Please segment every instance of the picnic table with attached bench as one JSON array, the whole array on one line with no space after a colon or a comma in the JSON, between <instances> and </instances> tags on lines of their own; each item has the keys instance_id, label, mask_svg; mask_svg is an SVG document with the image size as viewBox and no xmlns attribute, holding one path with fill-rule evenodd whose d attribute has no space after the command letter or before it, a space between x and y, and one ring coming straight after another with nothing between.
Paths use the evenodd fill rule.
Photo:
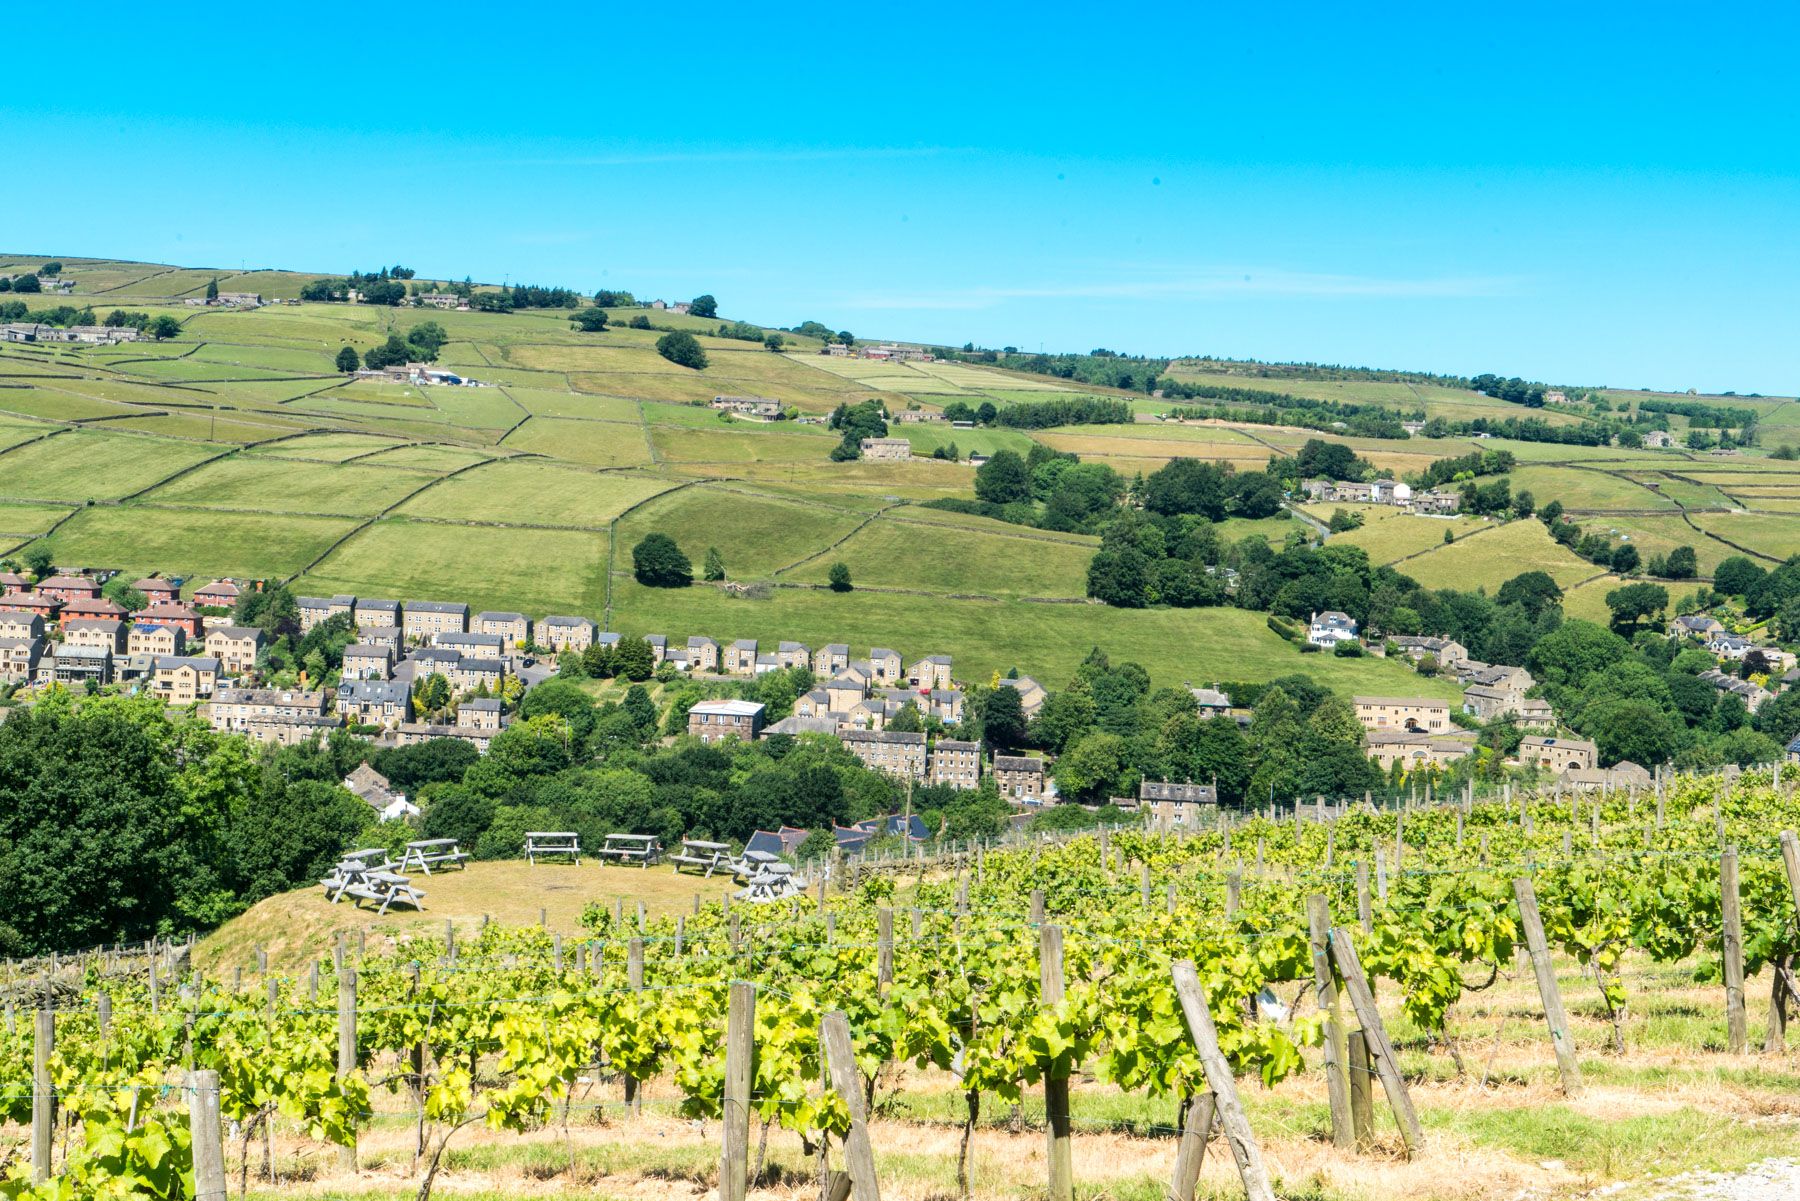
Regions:
<instances>
[{"instance_id":1,"label":"picnic table with attached bench","mask_svg":"<svg viewBox=\"0 0 1800 1201\"><path fill-rule=\"evenodd\" d=\"M412 841L407 843L398 869L403 872L415 868L430 876L434 864L440 867L453 866L462 869L469 856L460 850L459 840L449 838Z\"/></svg>"},{"instance_id":2,"label":"picnic table with attached bench","mask_svg":"<svg viewBox=\"0 0 1800 1201\"><path fill-rule=\"evenodd\" d=\"M750 874L745 888L737 894L741 899L752 902L774 901L797 895L802 891L801 884L794 874L793 866L769 856L772 861L764 864Z\"/></svg>"},{"instance_id":3,"label":"picnic table with attached bench","mask_svg":"<svg viewBox=\"0 0 1800 1201\"><path fill-rule=\"evenodd\" d=\"M709 878L717 870L734 871L734 862L728 844L694 839L683 839L681 853L668 856L678 873L686 866L702 872L704 878Z\"/></svg>"},{"instance_id":4,"label":"picnic table with attached bench","mask_svg":"<svg viewBox=\"0 0 1800 1201\"><path fill-rule=\"evenodd\" d=\"M402 903L423 911L423 892L413 887L409 878L391 870L395 865L385 861L385 852L381 852L383 862L372 863L373 854L366 852L353 852L338 863L331 874L321 881L326 897L334 904L348 896L360 908L365 901L377 904L379 914L384 915L391 904Z\"/></svg>"},{"instance_id":5,"label":"picnic table with attached bench","mask_svg":"<svg viewBox=\"0 0 1800 1201\"><path fill-rule=\"evenodd\" d=\"M617 833L607 834L604 846L596 853L600 856L624 863L636 862L643 868L660 861L664 849L655 836Z\"/></svg>"},{"instance_id":6,"label":"picnic table with attached bench","mask_svg":"<svg viewBox=\"0 0 1800 1201\"><path fill-rule=\"evenodd\" d=\"M579 864L581 853L578 834L574 832L526 832L525 852L529 863L534 865L538 856L557 855L567 856L574 864Z\"/></svg>"}]
</instances>

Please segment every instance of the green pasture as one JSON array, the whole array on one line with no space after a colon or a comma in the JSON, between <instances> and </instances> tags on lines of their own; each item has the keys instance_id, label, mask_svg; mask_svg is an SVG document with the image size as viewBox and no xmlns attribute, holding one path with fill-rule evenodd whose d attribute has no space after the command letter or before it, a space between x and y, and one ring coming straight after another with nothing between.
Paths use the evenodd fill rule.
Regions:
<instances>
[{"instance_id":1,"label":"green pasture","mask_svg":"<svg viewBox=\"0 0 1800 1201\"><path fill-rule=\"evenodd\" d=\"M440 481L406 502L399 511L406 516L484 523L553 525L603 529L624 510L674 486L669 480L616 472L601 473L530 458L499 460Z\"/></svg>"},{"instance_id":2,"label":"green pasture","mask_svg":"<svg viewBox=\"0 0 1800 1201\"><path fill-rule=\"evenodd\" d=\"M154 570L201 577L228 575L244 578L279 577L298 570L357 524L353 519L319 517L296 514L243 513L160 508L147 504L89 507L61 527L46 543L59 562L106 565L141 574Z\"/></svg>"}]
</instances>

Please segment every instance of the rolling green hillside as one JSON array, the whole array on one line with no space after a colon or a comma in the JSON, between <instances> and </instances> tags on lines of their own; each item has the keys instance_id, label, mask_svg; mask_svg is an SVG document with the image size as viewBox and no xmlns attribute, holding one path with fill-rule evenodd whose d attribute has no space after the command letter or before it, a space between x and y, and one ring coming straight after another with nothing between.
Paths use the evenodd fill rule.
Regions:
<instances>
[{"instance_id":1,"label":"rolling green hillside","mask_svg":"<svg viewBox=\"0 0 1800 1201\"><path fill-rule=\"evenodd\" d=\"M968 677L1012 668L1060 681L1094 645L1143 663L1162 685L1314 672L1341 690L1446 690L1387 662L1302 658L1252 613L1229 610L1114 610L1083 600L1092 540L917 507L921 500L971 496L972 469L949 461L831 463L836 435L814 422L759 424L719 415L704 404L718 392L770 394L809 417L873 397L893 409L1070 396L1080 385L962 363L896 363L822 356L817 342L791 336L785 353L716 335L717 321L624 309L605 333L576 332L564 310L491 313L295 302L242 311L192 307L214 271L64 258L74 294L26 300L174 315L183 332L170 342L115 345L0 344L0 556L46 544L59 562L209 577L219 574L290 579L302 590L463 599L478 606L586 613L622 631L895 645L907 653L950 652ZM1651 551L1695 545L1704 571L1731 552L1774 560L1800 549L1800 469L1758 451L1732 456L1455 439L1343 439L1382 470L1402 475L1478 447L1508 447L1522 460L1513 483ZM1223 460L1251 470L1319 435L1295 428L1157 421L1161 403L1139 400L1136 424L1022 431L895 425L921 456L955 441L963 454L1044 443L1136 476L1179 456ZM1445 522L1384 512L1345 539L1431 585L1492 588L1519 571L1541 567L1594 606L1605 593L1604 573L1543 536L1541 525L1455 521L1456 543L1441 545ZM349 380L333 367L341 346L365 351L428 320L449 333L439 361L493 387L439 387ZM630 546L652 530L672 535L697 563L716 546L733 581L766 583L747 598L705 584L674 592L641 588L629 576ZM1430 385L1317 381L1316 395L1465 415L1518 410L1484 396ZM711 361L701 372L677 366L653 349L661 330L624 327L643 315L697 335ZM289 272L218 273L219 287L291 299L312 276ZM1300 524L1283 518L1225 531L1281 539ZM838 595L822 588L831 563L848 564L857 589ZM1790 401L1765 401L1774 444ZM0 274L33 268L42 260L0 256Z\"/></svg>"}]
</instances>

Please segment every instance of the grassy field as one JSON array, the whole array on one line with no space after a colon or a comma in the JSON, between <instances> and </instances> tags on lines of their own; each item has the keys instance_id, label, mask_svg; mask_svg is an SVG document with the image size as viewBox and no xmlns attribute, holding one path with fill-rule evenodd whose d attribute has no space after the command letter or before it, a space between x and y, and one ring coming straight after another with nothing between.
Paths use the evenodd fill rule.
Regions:
<instances>
[{"instance_id":1,"label":"grassy field","mask_svg":"<svg viewBox=\"0 0 1800 1201\"><path fill-rule=\"evenodd\" d=\"M1546 572L1564 589L1601 571L1551 539L1543 523L1533 520L1520 520L1470 533L1455 542L1406 560L1400 569L1426 587L1467 589L1484 588L1491 594L1508 579L1527 571L1538 570Z\"/></svg>"},{"instance_id":2,"label":"grassy field","mask_svg":"<svg viewBox=\"0 0 1800 1201\"><path fill-rule=\"evenodd\" d=\"M653 350L660 331L614 327L599 335L573 330L565 312L459 313L304 303L237 312L182 307L214 275L210 270L66 259L80 299L176 314L184 333L165 345L0 345L0 540L20 551L60 521L48 544L58 559L101 566L296 579L302 588L464 600L476 605L591 614L628 630L898 645L910 654L944 651L979 673L1011 667L1059 680L1094 646L1143 662L1160 684L1312 672L1344 692L1432 689L1398 665L1299 655L1252 614L1229 611L1121 611L1080 602L1094 541L917 507L916 502L972 495L971 468L927 457L953 441L961 454L1048 445L1139 475L1181 456L1221 461L1249 471L1321 434L1293 427L1157 422L1164 400L1130 397L1138 423L1028 431L895 423L919 456L909 462L830 462L837 435L819 424L724 421L707 404L718 393L768 394L811 415L873 396L894 409L1115 393L978 365L827 358L805 339L789 354L716 337L716 323L659 312L653 322L699 335L712 361L703 372L674 366ZM1800 466L1755 453L1728 457L1535 443L1337 438L1387 472L1408 473L1480 446L1511 449L1521 462L1512 485L1579 511L1582 524L1657 553L1691 544L1707 571L1738 544L1771 561L1800 549ZM1600 573L1546 538L1540 524L1426 520L1370 507L1363 528L1340 537L1431 586L1493 588L1523 570L1541 566L1568 587ZM428 319L448 331L441 360L493 388L420 387L347 381L332 369L341 346L366 350ZM1200 367L1206 381L1453 416L1518 416L1517 407L1442 386L1240 376ZM670 534L698 565L717 546L731 581L775 581L768 600L737 599L714 587L652 592L630 578L630 548L651 531ZM1286 517L1222 523L1221 536L1282 542L1301 527ZM236 285L290 298L308 277L288 272L224 273ZM819 588L834 561L850 566L857 591L837 596ZM1755 402L1769 422L1800 421L1800 406L1782 399ZM1603 611L1604 580L1570 602Z\"/></svg>"}]
</instances>

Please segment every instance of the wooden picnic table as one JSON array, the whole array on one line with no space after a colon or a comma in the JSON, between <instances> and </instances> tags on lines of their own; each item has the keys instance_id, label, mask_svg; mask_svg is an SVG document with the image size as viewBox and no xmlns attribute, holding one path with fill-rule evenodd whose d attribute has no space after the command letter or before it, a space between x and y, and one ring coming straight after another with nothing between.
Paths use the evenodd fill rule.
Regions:
<instances>
[{"instance_id":1,"label":"wooden picnic table","mask_svg":"<svg viewBox=\"0 0 1800 1201\"><path fill-rule=\"evenodd\" d=\"M378 913L384 916L391 904L402 903L423 911L423 892L413 887L410 878L387 869L393 865L384 864L379 867L369 867L360 860L346 859L338 864L333 874L322 881L327 898L334 904L348 896L359 909L365 901L379 905Z\"/></svg>"},{"instance_id":2,"label":"wooden picnic table","mask_svg":"<svg viewBox=\"0 0 1800 1201\"><path fill-rule=\"evenodd\" d=\"M678 872L684 867L692 867L701 871L704 878L709 878L717 870L722 868L731 871L734 866L729 844L702 840L684 839L680 853L668 856Z\"/></svg>"},{"instance_id":3,"label":"wooden picnic table","mask_svg":"<svg viewBox=\"0 0 1800 1201\"><path fill-rule=\"evenodd\" d=\"M581 852L578 833L574 832L526 832L525 852L530 864L535 865L537 857L547 855L559 855L566 856L578 865L580 861Z\"/></svg>"},{"instance_id":4,"label":"wooden picnic table","mask_svg":"<svg viewBox=\"0 0 1800 1201\"><path fill-rule=\"evenodd\" d=\"M747 880L746 887L738 893L739 898L751 902L774 901L797 895L802 891L795 877L792 865L778 861L764 866L763 870L752 873Z\"/></svg>"},{"instance_id":5,"label":"wooden picnic table","mask_svg":"<svg viewBox=\"0 0 1800 1201\"><path fill-rule=\"evenodd\" d=\"M596 853L600 856L623 863L636 862L642 867L646 867L660 860L663 850L659 841L654 836L616 833L607 834L604 846Z\"/></svg>"},{"instance_id":6,"label":"wooden picnic table","mask_svg":"<svg viewBox=\"0 0 1800 1201\"><path fill-rule=\"evenodd\" d=\"M403 872L415 867L428 875L432 874L432 866L454 866L461 870L469 856L460 850L459 840L450 838L409 841L397 869Z\"/></svg>"}]
</instances>

